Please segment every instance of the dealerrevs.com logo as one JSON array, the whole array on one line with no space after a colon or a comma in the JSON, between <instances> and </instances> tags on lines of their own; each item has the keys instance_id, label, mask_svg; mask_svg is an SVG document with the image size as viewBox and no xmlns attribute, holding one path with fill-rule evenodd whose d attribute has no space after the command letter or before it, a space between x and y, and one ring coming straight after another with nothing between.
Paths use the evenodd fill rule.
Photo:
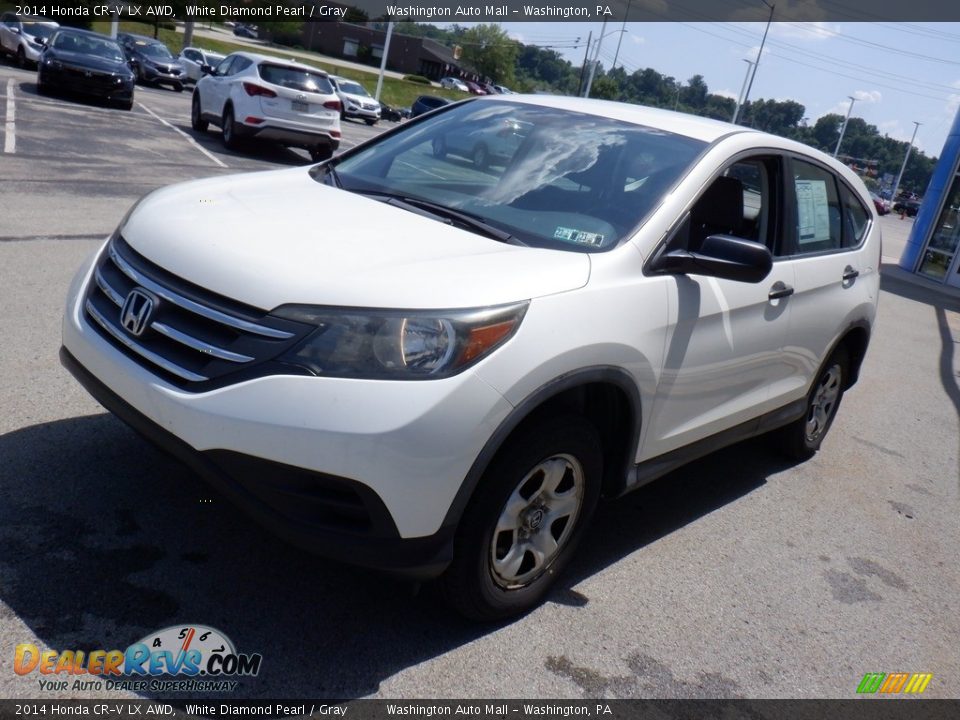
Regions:
<instances>
[{"instance_id":1,"label":"dealerrevs.com logo","mask_svg":"<svg viewBox=\"0 0 960 720\"><path fill-rule=\"evenodd\" d=\"M873 694L877 693L887 695L904 693L909 694L921 694L925 691L933 676L931 673L901 673L867 673L861 681L857 689L857 694Z\"/></svg>"},{"instance_id":2,"label":"dealerrevs.com logo","mask_svg":"<svg viewBox=\"0 0 960 720\"><path fill-rule=\"evenodd\" d=\"M260 669L263 655L238 653L232 641L223 633L213 628L200 625L170 626L147 636L123 650L41 650L34 644L20 644L15 647L14 672L19 675L39 674L38 683L41 691L96 690L207 692L234 691L239 683L235 678L256 676Z\"/></svg>"}]
</instances>

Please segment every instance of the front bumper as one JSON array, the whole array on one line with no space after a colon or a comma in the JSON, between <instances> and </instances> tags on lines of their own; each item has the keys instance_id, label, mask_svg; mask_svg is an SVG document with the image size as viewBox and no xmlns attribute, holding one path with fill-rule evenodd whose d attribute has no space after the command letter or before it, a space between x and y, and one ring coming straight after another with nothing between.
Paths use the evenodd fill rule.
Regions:
<instances>
[{"instance_id":1,"label":"front bumper","mask_svg":"<svg viewBox=\"0 0 960 720\"><path fill-rule=\"evenodd\" d=\"M446 517L476 457L512 406L471 370L443 380L395 382L280 375L258 377L204 392L190 392L165 381L102 335L88 320L84 308L93 260L83 267L71 287L63 323L63 362L101 403L146 436L200 472L257 519L283 537L318 554L368 566L422 575L437 574L449 559L449 544L456 518Z\"/></svg>"},{"instance_id":2,"label":"front bumper","mask_svg":"<svg viewBox=\"0 0 960 720\"><path fill-rule=\"evenodd\" d=\"M346 117L354 118L358 118L366 120L379 120L381 116L381 113L379 109L367 109L354 105L345 104L344 109L344 113Z\"/></svg>"},{"instance_id":3,"label":"front bumper","mask_svg":"<svg viewBox=\"0 0 960 720\"><path fill-rule=\"evenodd\" d=\"M133 81L123 80L118 81L112 76L105 73L88 72L81 68L75 68L64 64L59 67L41 66L39 73L42 83L48 86L76 93L104 98L110 101L129 101L133 99L134 87Z\"/></svg>"},{"instance_id":4,"label":"front bumper","mask_svg":"<svg viewBox=\"0 0 960 720\"><path fill-rule=\"evenodd\" d=\"M148 82L159 84L178 85L182 85L186 83L188 79L186 72L176 73L167 73L144 64L142 67L143 78Z\"/></svg>"}]
</instances>

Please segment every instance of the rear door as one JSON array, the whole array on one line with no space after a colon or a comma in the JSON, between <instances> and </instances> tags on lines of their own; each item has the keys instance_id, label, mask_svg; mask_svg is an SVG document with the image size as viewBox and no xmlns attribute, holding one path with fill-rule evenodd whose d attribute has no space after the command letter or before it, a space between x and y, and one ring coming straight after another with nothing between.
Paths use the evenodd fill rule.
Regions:
<instances>
[{"instance_id":1,"label":"rear door","mask_svg":"<svg viewBox=\"0 0 960 720\"><path fill-rule=\"evenodd\" d=\"M0 18L0 45L6 53L14 53L18 44L18 35L13 31L19 24L14 13L4 13Z\"/></svg>"},{"instance_id":2,"label":"rear door","mask_svg":"<svg viewBox=\"0 0 960 720\"><path fill-rule=\"evenodd\" d=\"M862 316L864 306L873 303L873 287L879 267L879 252L876 245L865 242L869 233L878 231L873 225L873 216L856 193L830 169L810 158L792 157L787 193L793 220L785 252L795 269L796 279L787 356L794 371L782 390L795 396L805 393L813 377L833 343L855 318ZM829 323L826 318L838 318Z\"/></svg>"}]
</instances>

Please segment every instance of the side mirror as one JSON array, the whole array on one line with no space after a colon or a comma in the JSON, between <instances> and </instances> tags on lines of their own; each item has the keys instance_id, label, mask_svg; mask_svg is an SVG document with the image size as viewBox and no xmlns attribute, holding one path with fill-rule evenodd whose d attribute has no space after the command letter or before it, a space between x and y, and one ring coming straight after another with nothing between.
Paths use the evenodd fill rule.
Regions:
<instances>
[{"instance_id":1,"label":"side mirror","mask_svg":"<svg viewBox=\"0 0 960 720\"><path fill-rule=\"evenodd\" d=\"M742 282L759 283L768 275L772 267L772 256L768 248L763 244L729 235L711 235L704 240L698 251L675 250L667 252L655 260L653 269L661 273L704 275Z\"/></svg>"},{"instance_id":2,"label":"side mirror","mask_svg":"<svg viewBox=\"0 0 960 720\"><path fill-rule=\"evenodd\" d=\"M36 43L45 48L48 47L49 43L48 39L44 37L36 37L35 40Z\"/></svg>"},{"instance_id":3,"label":"side mirror","mask_svg":"<svg viewBox=\"0 0 960 720\"><path fill-rule=\"evenodd\" d=\"M21 29L17 27L11 27L10 30L13 34L20 35L21 33Z\"/></svg>"},{"instance_id":4,"label":"side mirror","mask_svg":"<svg viewBox=\"0 0 960 720\"><path fill-rule=\"evenodd\" d=\"M209 75L214 73L214 68L208 64L204 64L200 67L202 75Z\"/></svg>"}]
</instances>

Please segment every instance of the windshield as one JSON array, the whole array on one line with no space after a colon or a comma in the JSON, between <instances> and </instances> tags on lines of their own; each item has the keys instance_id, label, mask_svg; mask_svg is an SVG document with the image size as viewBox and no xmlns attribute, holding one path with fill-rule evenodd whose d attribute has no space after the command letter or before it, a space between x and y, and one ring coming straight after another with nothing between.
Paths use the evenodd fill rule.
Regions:
<instances>
[{"instance_id":1,"label":"windshield","mask_svg":"<svg viewBox=\"0 0 960 720\"><path fill-rule=\"evenodd\" d=\"M49 38L57 28L56 26L37 22L23 22L23 31L28 34L40 38Z\"/></svg>"},{"instance_id":2,"label":"windshield","mask_svg":"<svg viewBox=\"0 0 960 720\"><path fill-rule=\"evenodd\" d=\"M79 35L68 33L60 33L56 38L54 47L60 50L91 55L118 62L124 62L124 56L118 44L106 38L101 38L91 35Z\"/></svg>"},{"instance_id":3,"label":"windshield","mask_svg":"<svg viewBox=\"0 0 960 720\"><path fill-rule=\"evenodd\" d=\"M136 45L137 50L138 50L148 57L160 59L171 59L173 57L167 48L163 44L157 43L151 43L137 42Z\"/></svg>"},{"instance_id":4,"label":"windshield","mask_svg":"<svg viewBox=\"0 0 960 720\"><path fill-rule=\"evenodd\" d=\"M316 72L293 67L270 64L261 64L258 69L260 77L265 81L272 84L298 91L326 94L332 93L332 86L326 76Z\"/></svg>"},{"instance_id":5,"label":"windshield","mask_svg":"<svg viewBox=\"0 0 960 720\"><path fill-rule=\"evenodd\" d=\"M424 200L474 216L530 245L582 251L607 250L637 227L707 146L701 141L651 128L597 116L510 102L475 101L462 103L445 112L380 140L336 164L337 178L343 189Z\"/></svg>"},{"instance_id":6,"label":"windshield","mask_svg":"<svg viewBox=\"0 0 960 720\"><path fill-rule=\"evenodd\" d=\"M347 94L365 96L369 96L369 93L360 84L347 81L340 81L338 84L341 91Z\"/></svg>"}]
</instances>

